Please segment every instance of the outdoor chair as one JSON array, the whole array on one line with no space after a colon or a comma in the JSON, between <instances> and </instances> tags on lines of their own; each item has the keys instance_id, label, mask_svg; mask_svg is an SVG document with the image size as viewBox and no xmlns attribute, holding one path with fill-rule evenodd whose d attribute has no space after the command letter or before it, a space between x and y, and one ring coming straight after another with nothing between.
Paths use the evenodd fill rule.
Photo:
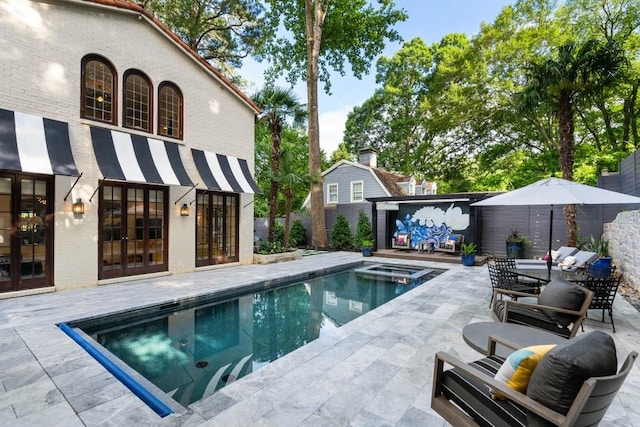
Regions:
<instances>
[{"instance_id":1,"label":"outdoor chair","mask_svg":"<svg viewBox=\"0 0 640 427\"><path fill-rule=\"evenodd\" d=\"M509 270L517 274L517 282L524 284L534 284L538 287L545 284L549 281L541 278L532 277L517 271L518 266L515 258L505 257L494 257L493 261L495 265L501 268Z\"/></svg>"},{"instance_id":2,"label":"outdoor chair","mask_svg":"<svg viewBox=\"0 0 640 427\"><path fill-rule=\"evenodd\" d=\"M461 245L464 241L464 235L460 234L451 234L447 239L443 241L439 241L435 249L440 252L457 253L461 252Z\"/></svg>"},{"instance_id":3,"label":"outdoor chair","mask_svg":"<svg viewBox=\"0 0 640 427\"><path fill-rule=\"evenodd\" d=\"M547 282L541 281L521 281L518 274L511 269L502 267L496 264L487 263L492 289L492 297L489 304L491 308L495 295L495 289L503 289L523 293L527 296L536 295L540 293L540 285ZM517 300L518 295L513 295L513 298Z\"/></svg>"},{"instance_id":4,"label":"outdoor chair","mask_svg":"<svg viewBox=\"0 0 640 427\"><path fill-rule=\"evenodd\" d=\"M629 353L618 372L615 348L612 338L599 330L558 345L543 356L533 370L523 392L515 390L494 377L506 360L489 350L488 357L467 364L454 356L444 352L437 353L435 357L431 407L449 423L453 426L516 426L541 425L576 426L596 425L601 421L624 382L637 357L637 351ZM494 399L495 392L503 395L506 400ZM453 369L444 369L445 364L450 365ZM509 347L509 343L500 343Z\"/></svg>"},{"instance_id":5,"label":"outdoor chair","mask_svg":"<svg viewBox=\"0 0 640 427\"><path fill-rule=\"evenodd\" d=\"M409 233L398 233L397 236L392 239L392 248L399 249L411 249L411 234Z\"/></svg>"},{"instance_id":6,"label":"outdoor chair","mask_svg":"<svg viewBox=\"0 0 640 427\"><path fill-rule=\"evenodd\" d=\"M504 289L495 289L493 298L492 315L497 321L520 324L546 330L567 338L573 338L576 334L587 314L593 296L593 292L576 284L559 279L553 279L538 296L527 293ZM523 302L515 300L500 299L503 295L512 297L533 297L537 298L537 303Z\"/></svg>"},{"instance_id":7,"label":"outdoor chair","mask_svg":"<svg viewBox=\"0 0 640 427\"><path fill-rule=\"evenodd\" d=\"M621 279L621 275L614 273L604 278L588 276L586 280L580 282L580 285L593 292L593 297L589 306L589 309L602 309L602 322L605 322L605 310L607 310L611 321L613 332L616 333L613 317L613 304Z\"/></svg>"}]
</instances>

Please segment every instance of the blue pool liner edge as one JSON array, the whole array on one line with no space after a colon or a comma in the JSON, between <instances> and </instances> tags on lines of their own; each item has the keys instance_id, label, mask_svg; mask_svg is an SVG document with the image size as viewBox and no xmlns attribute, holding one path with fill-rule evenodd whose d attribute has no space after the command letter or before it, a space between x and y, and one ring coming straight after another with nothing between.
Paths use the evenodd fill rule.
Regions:
<instances>
[{"instance_id":1,"label":"blue pool liner edge","mask_svg":"<svg viewBox=\"0 0 640 427\"><path fill-rule=\"evenodd\" d=\"M86 351L139 398L152 409L161 417L165 417L175 412L171 409L119 367L99 351L83 338L69 326L65 323L61 323L58 327Z\"/></svg>"}]
</instances>

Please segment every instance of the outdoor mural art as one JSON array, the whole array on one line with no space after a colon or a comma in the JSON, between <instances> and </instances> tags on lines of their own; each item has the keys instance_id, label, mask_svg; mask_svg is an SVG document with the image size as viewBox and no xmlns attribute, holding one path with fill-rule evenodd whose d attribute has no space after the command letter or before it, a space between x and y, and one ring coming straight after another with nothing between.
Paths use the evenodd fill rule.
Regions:
<instances>
[{"instance_id":1,"label":"outdoor mural art","mask_svg":"<svg viewBox=\"0 0 640 427\"><path fill-rule=\"evenodd\" d=\"M446 210L436 206L426 206L419 209L412 214L406 214L404 220L396 219L396 229L393 236L397 237L399 233L411 233L411 248L415 248L418 242L422 242L426 241L435 245L439 242L443 242L447 240L451 234L460 232L469 228L469 213L463 213L462 208L455 206L452 202Z\"/></svg>"}]
</instances>

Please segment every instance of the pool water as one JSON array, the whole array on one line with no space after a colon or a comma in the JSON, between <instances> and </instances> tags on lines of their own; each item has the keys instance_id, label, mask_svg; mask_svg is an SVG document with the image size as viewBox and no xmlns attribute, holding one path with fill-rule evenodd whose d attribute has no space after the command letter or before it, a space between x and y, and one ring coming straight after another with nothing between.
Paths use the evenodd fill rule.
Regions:
<instances>
[{"instance_id":1,"label":"pool water","mask_svg":"<svg viewBox=\"0 0 640 427\"><path fill-rule=\"evenodd\" d=\"M201 303L197 306L176 311L167 304L162 311L138 312L133 319L124 322L119 318L75 324L111 353L184 406L207 397L223 387L358 317L439 274L443 270L433 270L418 280L374 274L359 273L351 269L264 291L250 293L226 300Z\"/></svg>"}]
</instances>

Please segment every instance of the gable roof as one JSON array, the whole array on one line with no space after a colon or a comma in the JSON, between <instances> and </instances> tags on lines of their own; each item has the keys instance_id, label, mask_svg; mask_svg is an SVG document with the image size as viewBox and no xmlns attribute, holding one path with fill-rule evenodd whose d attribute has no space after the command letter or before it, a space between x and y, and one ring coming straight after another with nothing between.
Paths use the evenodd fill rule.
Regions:
<instances>
[{"instance_id":1,"label":"gable roof","mask_svg":"<svg viewBox=\"0 0 640 427\"><path fill-rule=\"evenodd\" d=\"M210 64L159 20L155 16L152 11L145 9L142 5L122 0L82 0L82 3L92 7L113 8L126 12L133 13L137 13L144 19L170 39L175 44L207 71L212 77L227 88L247 106L257 114L261 112L260 108L245 94L225 77L222 73ZM78 4L77 0L63 0L68 2Z\"/></svg>"}]
</instances>

